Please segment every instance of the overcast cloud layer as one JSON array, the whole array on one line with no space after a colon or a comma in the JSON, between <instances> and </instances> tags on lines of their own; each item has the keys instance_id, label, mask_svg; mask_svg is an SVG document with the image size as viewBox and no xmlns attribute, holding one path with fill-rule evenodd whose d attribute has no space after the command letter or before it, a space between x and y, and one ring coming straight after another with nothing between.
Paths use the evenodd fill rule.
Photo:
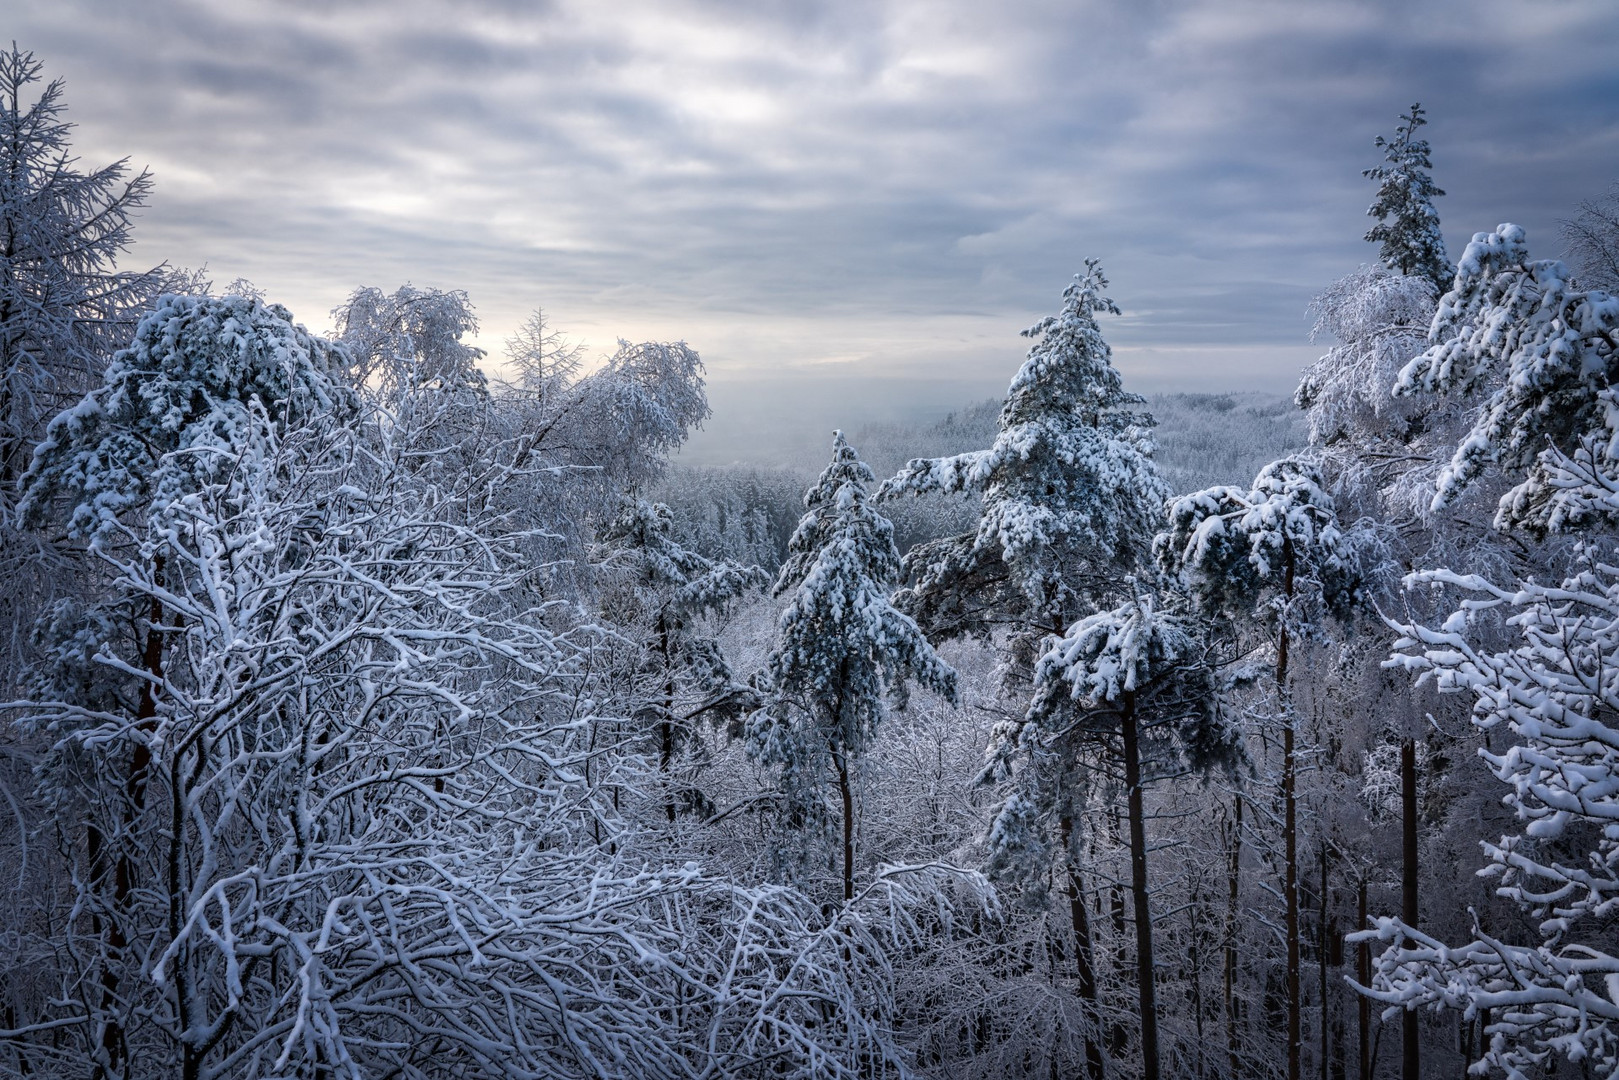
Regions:
<instances>
[{"instance_id":1,"label":"overcast cloud layer","mask_svg":"<svg viewBox=\"0 0 1619 1080\"><path fill-rule=\"evenodd\" d=\"M534 305L598 350L615 339L686 339L701 351L717 385L769 378L876 379L887 389L924 379L929 400L969 399L1002 389L1024 351L1015 331L1048 310L1086 255L1102 258L1124 316L1107 327L1120 366L1137 389L1285 388L1312 356L1305 306L1319 288L1376 254L1363 241L1375 139L1415 99L1427 106L1446 235L1454 259L1472 233L1510 219L1528 228L1533 251L1557 253L1556 221L1619 176L1619 17L1611 1L1183 2L767 2L291 2L287 0L10 0L3 29L62 78L86 163L125 156L153 170L157 187L134 257L209 268L218 281L249 277L315 329L354 286L415 283L470 291L492 350Z\"/></svg>"}]
</instances>

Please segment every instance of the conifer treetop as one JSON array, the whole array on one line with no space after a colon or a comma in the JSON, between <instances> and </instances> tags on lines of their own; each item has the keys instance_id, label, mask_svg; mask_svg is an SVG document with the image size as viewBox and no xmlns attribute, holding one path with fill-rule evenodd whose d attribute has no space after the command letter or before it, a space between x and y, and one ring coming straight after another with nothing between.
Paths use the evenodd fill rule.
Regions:
<instances>
[{"instance_id":1,"label":"conifer treetop","mask_svg":"<svg viewBox=\"0 0 1619 1080\"><path fill-rule=\"evenodd\" d=\"M1426 124L1420 104L1412 104L1392 140L1379 136L1375 145L1385 151L1385 163L1363 171L1364 176L1379 183L1377 194L1367 213L1380 221L1365 233L1366 241L1380 244L1380 258L1387 267L1402 274L1426 277L1440 290L1446 289L1453 274L1444 246L1438 213L1431 200L1445 193L1434 184L1430 174L1432 166L1428 141L1415 137L1418 130Z\"/></svg>"},{"instance_id":2,"label":"conifer treetop","mask_svg":"<svg viewBox=\"0 0 1619 1080\"><path fill-rule=\"evenodd\" d=\"M52 421L23 481L22 512L36 520L54 497L71 501L70 532L93 540L116 529L119 515L151 503L160 506L193 490L260 432L324 414L346 415L358 409L357 399L344 378L348 358L340 346L309 334L282 306L240 296L200 297L168 294L140 322L131 345L115 354L102 385Z\"/></svg>"},{"instance_id":3,"label":"conifer treetop","mask_svg":"<svg viewBox=\"0 0 1619 1080\"><path fill-rule=\"evenodd\" d=\"M914 460L879 489L878 499L929 492L981 494L983 515L975 534L924 545L906 558L917 582L903 600L934 633L983 633L987 618L1030 616L1050 631L1068 623L1094 594L1116 591L1119 579L1136 568L1169 492L1151 459L1150 415L1136 409L1145 399L1125 390L1095 316L1119 311L1103 291L1108 283L1096 259L1064 290L1062 309L1022 332L1035 341L1008 389L997 438L990 449L943 458Z\"/></svg>"}]
</instances>

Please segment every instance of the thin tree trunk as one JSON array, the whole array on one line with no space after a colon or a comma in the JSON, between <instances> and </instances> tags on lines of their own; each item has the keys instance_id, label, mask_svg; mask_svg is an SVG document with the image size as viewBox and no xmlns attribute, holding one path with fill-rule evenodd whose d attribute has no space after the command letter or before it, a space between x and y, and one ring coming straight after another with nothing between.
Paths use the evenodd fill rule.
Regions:
<instances>
[{"instance_id":1,"label":"thin tree trunk","mask_svg":"<svg viewBox=\"0 0 1619 1080\"><path fill-rule=\"evenodd\" d=\"M1201 1079L1205 1074L1205 1047L1204 1014L1201 975L1201 956L1199 946L1201 933L1200 918L1202 914L1202 898L1199 886L1194 886L1188 907L1189 955L1192 983L1192 1003L1196 1041L1196 1073Z\"/></svg>"},{"instance_id":2,"label":"thin tree trunk","mask_svg":"<svg viewBox=\"0 0 1619 1080\"><path fill-rule=\"evenodd\" d=\"M1242 796L1239 791L1234 798L1234 819L1229 848L1228 889L1225 934L1225 948L1223 989L1228 1067L1229 1080L1237 1080L1239 1073L1237 1042L1237 1011L1234 991L1237 965L1237 938L1241 859Z\"/></svg>"},{"instance_id":3,"label":"thin tree trunk","mask_svg":"<svg viewBox=\"0 0 1619 1080\"><path fill-rule=\"evenodd\" d=\"M1328 972L1330 951L1329 920L1328 846L1323 839L1320 849L1319 910L1319 945L1318 954L1320 1010L1319 1027L1320 1080L1329 1080L1329 997Z\"/></svg>"},{"instance_id":4,"label":"thin tree trunk","mask_svg":"<svg viewBox=\"0 0 1619 1080\"><path fill-rule=\"evenodd\" d=\"M107 920L105 961L100 975L102 1012L104 1017L100 1041L107 1065L97 1064L94 1073L97 1077L122 1075L122 1064L127 1051L123 1027L115 1012L120 991L116 967L129 945L121 921L129 908L135 884L135 868L126 847L113 858L113 916ZM147 633L141 662L151 678L143 681L138 695L135 729L143 735L151 732L155 725L157 691L155 683L162 678L164 641L162 635L163 603L154 597L149 608ZM121 816L121 831L127 842L144 808L147 777L152 758L150 747L142 738L134 746L125 780L125 801ZM97 872L97 866L105 867L105 837L92 822L87 827L87 854L91 864L91 882L102 880L105 872ZM164 569L164 558L158 554L153 561L153 580L160 583Z\"/></svg>"},{"instance_id":5,"label":"thin tree trunk","mask_svg":"<svg viewBox=\"0 0 1619 1080\"><path fill-rule=\"evenodd\" d=\"M1280 705L1283 716L1283 778L1285 871L1284 880L1286 959L1287 1062L1287 1080L1301 1080L1302 1013L1300 928L1298 874L1295 727L1288 687L1289 639L1285 611L1279 635L1276 675ZM1284 556L1284 595L1290 602L1294 589L1294 560L1290 546Z\"/></svg>"},{"instance_id":6,"label":"thin tree trunk","mask_svg":"<svg viewBox=\"0 0 1619 1080\"><path fill-rule=\"evenodd\" d=\"M660 646L666 677L661 705L659 725L659 764L665 795L665 810L667 819L670 824L676 823L677 808L671 777L675 746L673 717L674 709L675 688L670 636L666 614L660 614L658 625Z\"/></svg>"},{"instance_id":7,"label":"thin tree trunk","mask_svg":"<svg viewBox=\"0 0 1619 1080\"><path fill-rule=\"evenodd\" d=\"M1402 866L1402 917L1408 927L1417 929L1419 916L1418 897L1418 819L1415 740L1409 737L1401 746L1401 772L1403 823ZM1403 1014L1402 1065L1402 1080L1420 1080L1420 1034L1419 1013L1408 1009Z\"/></svg>"},{"instance_id":8,"label":"thin tree trunk","mask_svg":"<svg viewBox=\"0 0 1619 1080\"><path fill-rule=\"evenodd\" d=\"M842 806L843 838L843 897L846 902L852 900L854 895L853 878L854 844L854 813L852 793L846 756L843 751L839 750L833 754Z\"/></svg>"},{"instance_id":9,"label":"thin tree trunk","mask_svg":"<svg viewBox=\"0 0 1619 1080\"><path fill-rule=\"evenodd\" d=\"M1064 814L1059 823L1062 845L1068 864L1068 885L1071 921L1075 944L1075 956L1079 995L1083 1003L1088 1025L1085 1036L1086 1074L1088 1080L1103 1080L1105 1064L1100 1039L1100 1014L1098 989L1094 965L1088 915L1085 905L1082 876L1072 845L1073 820L1071 816Z\"/></svg>"},{"instance_id":10,"label":"thin tree trunk","mask_svg":"<svg viewBox=\"0 0 1619 1080\"><path fill-rule=\"evenodd\" d=\"M1372 1057L1370 1045L1370 1000L1363 994L1357 994L1359 1080L1372 1080ZM1369 942L1361 941L1356 945L1356 978L1360 985L1369 987L1371 979L1371 955ZM1357 897L1357 930L1365 930L1368 920L1368 883L1363 876L1358 884Z\"/></svg>"},{"instance_id":11,"label":"thin tree trunk","mask_svg":"<svg viewBox=\"0 0 1619 1080\"><path fill-rule=\"evenodd\" d=\"M1155 997L1150 899L1148 887L1143 788L1139 742L1133 695L1126 693L1122 703L1121 724L1123 733L1125 776L1128 798L1128 820L1131 866L1131 891L1133 899L1136 935L1138 990L1141 1019L1142 1080L1159 1080L1157 1015Z\"/></svg>"}]
</instances>

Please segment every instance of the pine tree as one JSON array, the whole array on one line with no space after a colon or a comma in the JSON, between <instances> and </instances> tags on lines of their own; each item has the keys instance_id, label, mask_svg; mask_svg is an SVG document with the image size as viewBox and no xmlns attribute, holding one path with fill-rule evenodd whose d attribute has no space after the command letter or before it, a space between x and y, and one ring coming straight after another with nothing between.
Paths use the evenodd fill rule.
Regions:
<instances>
[{"instance_id":1,"label":"pine tree","mask_svg":"<svg viewBox=\"0 0 1619 1080\"><path fill-rule=\"evenodd\" d=\"M1553 532L1615 513L1604 475L1614 457L1612 437L1619 370L1619 297L1578 286L1564 262L1529 259L1524 229L1506 222L1490 233L1475 233L1458 267L1453 289L1442 298L1432 328L1433 345L1404 368L1394 392L1400 394L1489 395L1438 480L1433 509L1445 508L1492 466L1521 477L1520 482L1500 499L1496 527L1521 525L1536 533Z\"/></svg>"},{"instance_id":2,"label":"pine tree","mask_svg":"<svg viewBox=\"0 0 1619 1080\"><path fill-rule=\"evenodd\" d=\"M1351 546L1338 526L1332 499L1317 468L1307 461L1288 457L1263 468L1249 491L1221 486L1179 497L1169 507L1169 528L1154 541L1159 567L1188 586L1200 609L1241 622L1257 622L1274 642L1274 673L1283 739L1282 801L1283 809L1288 1078L1298 1080L1301 1068L1302 1030L1301 948L1298 856L1296 726L1290 687L1290 648L1312 605L1347 614L1359 597L1360 584Z\"/></svg>"},{"instance_id":3,"label":"pine tree","mask_svg":"<svg viewBox=\"0 0 1619 1080\"><path fill-rule=\"evenodd\" d=\"M1444 194L1432 181L1429 143L1415 135L1426 124L1420 104L1413 104L1391 141L1379 135L1375 145L1385 151L1385 163L1364 171L1363 176L1378 182L1379 188L1367 215L1380 220L1365 234L1366 241L1380 244L1380 257L1385 266L1403 275L1425 277L1440 291L1447 289L1454 272L1446 255L1437 212L1431 200Z\"/></svg>"},{"instance_id":4,"label":"pine tree","mask_svg":"<svg viewBox=\"0 0 1619 1080\"><path fill-rule=\"evenodd\" d=\"M842 895L846 901L854 897L854 769L885 715L888 700L903 706L912 681L955 702L957 674L939 658L914 621L893 606L888 594L899 575L901 561L893 543L891 524L868 505L867 488L875 476L839 431L834 436L832 461L804 496L806 511L789 543L789 555L776 580L774 592L793 594L778 624L777 642L767 665L774 700L750 719L748 735L755 758L777 770L783 794L797 819L812 823L824 817L824 784L830 770L837 786L842 824Z\"/></svg>"},{"instance_id":5,"label":"pine tree","mask_svg":"<svg viewBox=\"0 0 1619 1080\"><path fill-rule=\"evenodd\" d=\"M997 626L1011 626L1012 671L1026 679L1041 637L1061 634L1080 615L1119 592L1120 581L1142 563L1168 492L1151 459L1150 416L1137 408L1145 399L1125 390L1095 316L1119 310L1103 293L1108 281L1094 258L1064 293L1062 310L1022 332L1035 342L1010 385L1000 416L1000 433L991 449L946 458L914 460L881 487L878 499L929 492L981 494L983 510L976 532L919 545L906 556L904 571L913 583L897 600L936 640L965 635L988 637Z\"/></svg>"},{"instance_id":6,"label":"pine tree","mask_svg":"<svg viewBox=\"0 0 1619 1080\"><path fill-rule=\"evenodd\" d=\"M702 811L708 802L693 785L675 786L675 764L700 720L720 724L737 721L744 711L759 705L753 689L736 681L717 641L700 625L705 617L722 611L748 592L765 587L770 581L762 569L706 557L681 545L671 534L672 516L667 506L626 498L622 512L602 536L607 551L596 570L608 582L601 602L606 617L634 635L634 650L639 659L633 676L632 713L652 734L664 793L664 814L671 824L681 809Z\"/></svg>"},{"instance_id":7,"label":"pine tree","mask_svg":"<svg viewBox=\"0 0 1619 1080\"><path fill-rule=\"evenodd\" d=\"M1050 863L1045 837L1055 830L1065 849L1081 991L1094 1025L1100 1008L1071 831L1089 796L1107 783L1099 778L1120 770L1125 792L1135 929L1137 981L1144 1077L1153 1080L1160 1074L1151 908L1148 882L1145 796L1148 785L1166 775L1234 763L1240 755L1239 734L1223 713L1211 648L1194 621L1165 612L1154 594L1138 584L1132 598L1118 607L1079 620L1060 639L1052 639L1036 664L1034 697L1022 723L996 728L987 772L1015 772L1017 785L998 815L989 838L992 868L1032 884L1047 875ZM1088 1076L1101 1077L1104 1067L1097 1030L1085 1034Z\"/></svg>"}]
</instances>

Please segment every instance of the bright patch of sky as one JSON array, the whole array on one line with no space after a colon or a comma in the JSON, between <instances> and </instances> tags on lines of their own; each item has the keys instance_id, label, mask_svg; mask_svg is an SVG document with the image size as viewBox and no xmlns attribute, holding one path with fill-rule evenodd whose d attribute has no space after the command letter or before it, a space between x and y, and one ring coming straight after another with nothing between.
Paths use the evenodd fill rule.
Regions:
<instances>
[{"instance_id":1,"label":"bright patch of sky","mask_svg":"<svg viewBox=\"0 0 1619 1080\"><path fill-rule=\"evenodd\" d=\"M1125 316L1104 322L1118 365L1136 390L1286 388L1322 348L1307 342L1309 299L1376 252L1361 240L1373 186L1360 176L1411 101L1426 105L1447 242L1454 257L1472 233L1517 220L1537 254L1557 254L1557 220L1619 176L1619 21L1610 0L1284 0L1101 0L557 1L11 0L5 30L65 81L78 150L87 164L125 156L152 169L158 186L132 258L208 268L219 282L247 276L316 330L353 287L407 282L469 291L491 352L539 304L557 326L607 352L615 339L685 339L701 352L716 384L836 384L965 401L1001 391L1025 351L1016 331L1050 310L1086 255L1101 257Z\"/></svg>"}]
</instances>

